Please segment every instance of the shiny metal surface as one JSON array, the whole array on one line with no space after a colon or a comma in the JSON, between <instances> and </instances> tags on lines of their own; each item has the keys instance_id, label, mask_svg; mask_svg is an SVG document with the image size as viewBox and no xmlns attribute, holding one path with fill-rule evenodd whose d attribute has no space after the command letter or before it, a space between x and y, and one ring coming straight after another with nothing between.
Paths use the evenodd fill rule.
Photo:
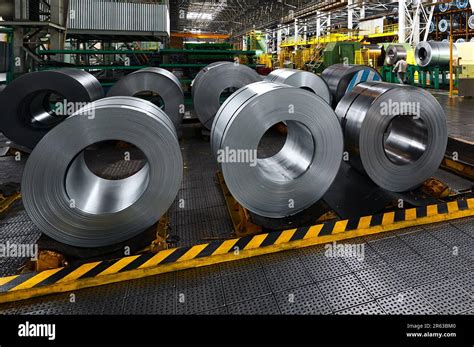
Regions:
<instances>
[{"instance_id":1,"label":"shiny metal surface","mask_svg":"<svg viewBox=\"0 0 474 347\"><path fill-rule=\"evenodd\" d=\"M445 12L449 10L451 6L451 3L442 3L438 5L438 8L440 12Z\"/></svg>"},{"instance_id":2,"label":"shiny metal surface","mask_svg":"<svg viewBox=\"0 0 474 347\"><path fill-rule=\"evenodd\" d=\"M103 97L103 90L101 85L95 77L85 71L74 69L64 69L60 70L35 72L23 75L10 83L0 95L0 120L0 130L11 140L32 150L46 133L70 115L69 108L74 111L75 106L94 101ZM58 113L51 104L49 99L52 94L58 95L63 100L62 111Z\"/></svg>"},{"instance_id":3,"label":"shiny metal surface","mask_svg":"<svg viewBox=\"0 0 474 347\"><path fill-rule=\"evenodd\" d=\"M306 71L291 69L284 69L278 69L271 72L265 79L267 81L278 83L286 84L295 87L305 89L314 93L322 98L330 105L332 96L327 85L326 81L319 76L313 73Z\"/></svg>"},{"instance_id":4,"label":"shiny metal surface","mask_svg":"<svg viewBox=\"0 0 474 347\"><path fill-rule=\"evenodd\" d=\"M257 72L247 66L230 62L216 62L205 68L197 76L193 84L192 91L195 110L201 122L206 128L211 129L214 118L221 105L221 95L227 90L236 90L252 83L263 80Z\"/></svg>"},{"instance_id":5,"label":"shiny metal surface","mask_svg":"<svg viewBox=\"0 0 474 347\"><path fill-rule=\"evenodd\" d=\"M49 132L40 142L32 153L26 165L22 182L22 194L26 211L38 228L53 239L66 244L79 247L102 247L125 241L139 234L154 224L168 210L175 198L180 187L183 173L183 161L174 125L162 110L147 101L131 97L112 97L97 101L82 109ZM147 161L146 165L134 175L120 180L109 180L96 176L87 166L84 159L84 150L92 145L108 140L118 140L132 144L142 151ZM89 118L92 110L95 118Z\"/></svg>"},{"instance_id":6,"label":"shiny metal surface","mask_svg":"<svg viewBox=\"0 0 474 347\"><path fill-rule=\"evenodd\" d=\"M399 60L403 59L406 60L407 58L407 52L406 48L402 45L397 45L393 44L395 45L390 45L387 47L386 54L386 58L385 60L387 65L391 66L396 64Z\"/></svg>"},{"instance_id":7,"label":"shiny metal surface","mask_svg":"<svg viewBox=\"0 0 474 347\"><path fill-rule=\"evenodd\" d=\"M423 67L427 66L440 65L449 65L450 57L450 47L449 42L423 41L418 44L415 49L415 57L418 65ZM456 60L457 54L457 49L455 45L453 45L453 54Z\"/></svg>"},{"instance_id":8,"label":"shiny metal surface","mask_svg":"<svg viewBox=\"0 0 474 347\"><path fill-rule=\"evenodd\" d=\"M359 83L375 80L382 80L380 74L375 70L367 66L357 65L353 65L335 64L325 69L321 76L324 79L328 85L332 95L332 105L334 109L345 94ZM353 80L356 75L361 71L367 73L365 77L358 80Z\"/></svg>"},{"instance_id":9,"label":"shiny metal surface","mask_svg":"<svg viewBox=\"0 0 474 347\"><path fill-rule=\"evenodd\" d=\"M474 15L471 15L468 20L468 25L470 29L474 29Z\"/></svg>"},{"instance_id":10,"label":"shiny metal surface","mask_svg":"<svg viewBox=\"0 0 474 347\"><path fill-rule=\"evenodd\" d=\"M160 96L164 103L164 111L170 118L177 129L181 125L184 114L184 94L179 79L169 71L161 68L149 67L140 70L124 77L113 86L108 93L108 97L117 96L136 96L141 93L146 92L151 92Z\"/></svg>"},{"instance_id":11,"label":"shiny metal surface","mask_svg":"<svg viewBox=\"0 0 474 347\"><path fill-rule=\"evenodd\" d=\"M154 32L170 34L169 6L165 4L153 3L141 3L119 0L112 1L96 0L69 0L69 12L75 14L69 16L67 28L71 30L89 30L146 32L150 33Z\"/></svg>"},{"instance_id":12,"label":"shiny metal surface","mask_svg":"<svg viewBox=\"0 0 474 347\"><path fill-rule=\"evenodd\" d=\"M399 85L381 82L377 83L362 83L342 99L336 111L339 118L344 120L342 123L346 150L349 154L349 163L359 171L366 174L378 185L384 189L395 192L404 192L416 188L432 175L438 168L444 156L447 144L447 131L446 116L441 106L431 94L420 88Z\"/></svg>"},{"instance_id":13,"label":"shiny metal surface","mask_svg":"<svg viewBox=\"0 0 474 347\"><path fill-rule=\"evenodd\" d=\"M440 32L444 33L447 32L449 33L451 30L451 22L447 19L441 19L438 24L438 28ZM459 24L456 20L454 18L452 24L453 30L457 30L459 28Z\"/></svg>"},{"instance_id":14,"label":"shiny metal surface","mask_svg":"<svg viewBox=\"0 0 474 347\"><path fill-rule=\"evenodd\" d=\"M235 198L246 208L257 215L270 218L282 218L296 214L310 207L324 195L336 176L340 166L343 144L341 129L333 110L323 99L305 90L271 82L258 82L242 88L227 99L220 109L214 121L211 136L211 147L218 160L223 151L233 152L252 153L257 160L253 165L247 161L235 162L219 161L227 185ZM258 154L259 143L269 128L284 121L288 128L287 139L281 150L272 157L260 158Z\"/></svg>"}]
</instances>

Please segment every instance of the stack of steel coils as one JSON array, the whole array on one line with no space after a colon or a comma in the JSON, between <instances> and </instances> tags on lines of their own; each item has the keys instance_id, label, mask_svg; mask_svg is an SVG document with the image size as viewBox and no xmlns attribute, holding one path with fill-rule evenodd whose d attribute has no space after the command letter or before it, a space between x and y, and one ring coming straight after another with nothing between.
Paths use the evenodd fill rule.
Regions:
<instances>
[{"instance_id":1,"label":"stack of steel coils","mask_svg":"<svg viewBox=\"0 0 474 347\"><path fill-rule=\"evenodd\" d=\"M419 88L408 86L403 86L381 82L370 82L360 84L350 93L343 98L337 107L336 112L341 122L344 135L346 150L349 154L349 160L351 165L360 172L365 173L379 186L389 191L398 192L404 192L418 187L438 169L444 156L447 144L447 130L446 117L442 108L435 98L428 92Z\"/></svg>"},{"instance_id":2,"label":"stack of steel coils","mask_svg":"<svg viewBox=\"0 0 474 347\"><path fill-rule=\"evenodd\" d=\"M394 44L388 46L386 52L386 58L385 60L387 65L390 66L394 65L400 60L406 60L407 58L407 48L402 45L398 45Z\"/></svg>"},{"instance_id":3,"label":"stack of steel coils","mask_svg":"<svg viewBox=\"0 0 474 347\"><path fill-rule=\"evenodd\" d=\"M325 69L322 74L322 78L327 82L332 95L332 106L335 108L344 95L351 91L357 84L368 81L381 81L382 79L379 73L371 67L358 65L353 65L335 64Z\"/></svg>"},{"instance_id":4,"label":"stack of steel coils","mask_svg":"<svg viewBox=\"0 0 474 347\"><path fill-rule=\"evenodd\" d=\"M257 215L270 218L281 218L294 215L307 209L319 200L328 189L337 175L341 162L343 147L342 131L334 111L323 99L306 90L272 82L259 82L247 86L239 90L226 100L215 117L211 135L212 149L220 165L226 184L236 200L246 208ZM258 147L262 138L271 127L281 122L285 123L288 129L287 139L282 149L272 157L259 159Z\"/></svg>"},{"instance_id":5,"label":"stack of steel coils","mask_svg":"<svg viewBox=\"0 0 474 347\"><path fill-rule=\"evenodd\" d=\"M284 84L299 88L302 88L312 92L324 99L330 105L332 96L329 90L329 88L325 80L313 73L306 71L292 69L288 69L278 69L269 74L264 80Z\"/></svg>"},{"instance_id":6,"label":"stack of steel coils","mask_svg":"<svg viewBox=\"0 0 474 347\"><path fill-rule=\"evenodd\" d=\"M179 79L173 74L167 70L159 68L151 67L142 69L123 78L112 87L108 93L108 96L136 96L141 93L146 92L150 92L159 96L163 101L164 105L163 110L171 119L175 127L178 128L182 122L184 114L184 94Z\"/></svg>"},{"instance_id":7,"label":"stack of steel coils","mask_svg":"<svg viewBox=\"0 0 474 347\"><path fill-rule=\"evenodd\" d=\"M419 43L416 47L415 52L415 57L418 65L423 67L428 66L440 65L441 66L445 65L449 65L450 59L450 44L445 42L428 41L424 41ZM455 45L453 47L453 52L454 60L456 60L457 54L457 49Z\"/></svg>"},{"instance_id":8,"label":"stack of steel coils","mask_svg":"<svg viewBox=\"0 0 474 347\"><path fill-rule=\"evenodd\" d=\"M69 109L73 109L78 105L85 104L103 97L103 88L97 79L89 73L75 69L64 69L62 70L36 72L23 75L10 83L0 95L0 103L2 107L0 111L0 131L12 141L22 146L32 149L49 130L53 128L67 118ZM57 107L51 104L52 100L50 100L53 95L59 99Z\"/></svg>"},{"instance_id":9,"label":"stack of steel coils","mask_svg":"<svg viewBox=\"0 0 474 347\"><path fill-rule=\"evenodd\" d=\"M94 248L112 245L129 239L139 234L154 224L168 210L175 198L181 185L183 162L174 125L164 112L148 101L130 97L111 97L94 102L75 113L53 129L38 143L27 162L22 182L22 196L27 213L40 230L57 241L73 246ZM123 141L134 145L142 151L148 163L132 176L119 180L109 180L99 177L91 171L85 161L84 150L90 146L109 140Z\"/></svg>"},{"instance_id":10,"label":"stack of steel coils","mask_svg":"<svg viewBox=\"0 0 474 347\"><path fill-rule=\"evenodd\" d=\"M196 77L192 86L192 94L194 102L194 108L201 122L206 128L211 129L214 118L221 105L221 95L227 91L231 92L252 83L263 80L256 71L244 65L230 62L216 62L203 69Z\"/></svg>"}]
</instances>

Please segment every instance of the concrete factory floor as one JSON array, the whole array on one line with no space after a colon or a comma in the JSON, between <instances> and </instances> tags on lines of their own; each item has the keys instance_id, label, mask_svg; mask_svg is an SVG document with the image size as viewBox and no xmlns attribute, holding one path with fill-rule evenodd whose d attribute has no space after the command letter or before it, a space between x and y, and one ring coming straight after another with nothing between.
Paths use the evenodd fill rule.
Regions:
<instances>
[{"instance_id":1,"label":"concrete factory floor","mask_svg":"<svg viewBox=\"0 0 474 347\"><path fill-rule=\"evenodd\" d=\"M245 260L184 271L116 284L76 291L75 303L70 303L68 293L48 296L0 306L0 314L281 314L474 314L474 218L413 228L347 241L364 245L365 257L362 261L352 258L326 258L324 247L320 246L257 257ZM202 138L185 136L182 142L185 170L182 188L176 200L185 199L185 208L178 209L176 202L171 209L172 233L181 238L177 246L182 246L229 237L233 229L216 177L216 164L209 147L209 142ZM0 220L0 242L35 243L41 234L29 219L20 203ZM473 100L463 100L450 107L446 95L436 93L449 115L449 133L474 142L473 116L474 106ZM16 162L11 158L0 158L0 183L12 181L19 182L24 164ZM0 262L0 276L12 275L27 259L3 258ZM459 255L453 255L453 247L458 247Z\"/></svg>"}]
</instances>

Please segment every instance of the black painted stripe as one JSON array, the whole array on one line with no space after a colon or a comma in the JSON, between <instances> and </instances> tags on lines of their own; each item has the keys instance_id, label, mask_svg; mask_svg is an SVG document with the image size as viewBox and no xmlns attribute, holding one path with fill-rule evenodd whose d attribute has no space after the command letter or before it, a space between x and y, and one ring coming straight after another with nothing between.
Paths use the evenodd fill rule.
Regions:
<instances>
[{"instance_id":1,"label":"black painted stripe","mask_svg":"<svg viewBox=\"0 0 474 347\"><path fill-rule=\"evenodd\" d=\"M427 207L425 206L420 207L416 208L416 214L417 218L422 218L427 216Z\"/></svg>"},{"instance_id":2,"label":"black painted stripe","mask_svg":"<svg viewBox=\"0 0 474 347\"><path fill-rule=\"evenodd\" d=\"M457 203L459 210L461 210L461 211L469 209L469 208L468 204L466 200L458 200Z\"/></svg>"},{"instance_id":3,"label":"black painted stripe","mask_svg":"<svg viewBox=\"0 0 474 347\"><path fill-rule=\"evenodd\" d=\"M0 293L6 292L15 287L25 282L35 276L39 274L35 272L31 273L28 273L20 275L9 282L4 284L0 287Z\"/></svg>"},{"instance_id":4,"label":"black painted stripe","mask_svg":"<svg viewBox=\"0 0 474 347\"><path fill-rule=\"evenodd\" d=\"M147 253L140 256L129 264L120 270L119 272L123 272L137 269L138 268L142 265L144 264L156 255L157 254L153 253L149 252L151 253Z\"/></svg>"},{"instance_id":5,"label":"black painted stripe","mask_svg":"<svg viewBox=\"0 0 474 347\"><path fill-rule=\"evenodd\" d=\"M245 236L247 237L240 238L232 248L233 249L229 250L229 253L233 252L236 250L240 250L238 251L244 250L245 247L250 243L254 236Z\"/></svg>"},{"instance_id":6,"label":"black painted stripe","mask_svg":"<svg viewBox=\"0 0 474 347\"><path fill-rule=\"evenodd\" d=\"M297 229L292 237L291 236L290 242L292 241L296 241L304 239L308 232L310 228L311 227L304 227L300 228L297 228Z\"/></svg>"},{"instance_id":7,"label":"black painted stripe","mask_svg":"<svg viewBox=\"0 0 474 347\"><path fill-rule=\"evenodd\" d=\"M337 221L331 221L333 222L328 222L323 225L323 227L320 232L318 236L324 236L331 235L334 229L336 222Z\"/></svg>"},{"instance_id":8,"label":"black painted stripe","mask_svg":"<svg viewBox=\"0 0 474 347\"><path fill-rule=\"evenodd\" d=\"M282 232L272 232L268 234L267 234L266 238L263 241L261 245L261 247L264 247L274 245L277 239L281 236Z\"/></svg>"},{"instance_id":9,"label":"black painted stripe","mask_svg":"<svg viewBox=\"0 0 474 347\"><path fill-rule=\"evenodd\" d=\"M347 231L357 230L360 222L360 219L358 218L354 218L349 220L348 221L346 228L346 232Z\"/></svg>"},{"instance_id":10,"label":"black painted stripe","mask_svg":"<svg viewBox=\"0 0 474 347\"><path fill-rule=\"evenodd\" d=\"M405 221L406 217L405 210L396 210L395 213L394 218L394 222L400 222Z\"/></svg>"},{"instance_id":11,"label":"black painted stripe","mask_svg":"<svg viewBox=\"0 0 474 347\"><path fill-rule=\"evenodd\" d=\"M77 266L69 266L62 269L51 276L40 282L33 287L38 287L53 284L62 279L80 267L79 265Z\"/></svg>"},{"instance_id":12,"label":"black painted stripe","mask_svg":"<svg viewBox=\"0 0 474 347\"><path fill-rule=\"evenodd\" d=\"M94 277L96 276L107 269L108 268L113 265L120 260L115 260L111 261L103 261L90 270L80 277L77 279L81 279Z\"/></svg>"},{"instance_id":13,"label":"black painted stripe","mask_svg":"<svg viewBox=\"0 0 474 347\"><path fill-rule=\"evenodd\" d=\"M217 249L224 243L219 241L214 241L207 245L196 257L197 258L202 258L212 256Z\"/></svg>"},{"instance_id":14,"label":"black painted stripe","mask_svg":"<svg viewBox=\"0 0 474 347\"><path fill-rule=\"evenodd\" d=\"M185 254L191 249L193 248L192 246L190 247L186 247L178 248L171 254L163 260L160 264L167 264L176 262Z\"/></svg>"},{"instance_id":15,"label":"black painted stripe","mask_svg":"<svg viewBox=\"0 0 474 347\"><path fill-rule=\"evenodd\" d=\"M442 204L438 204L438 214L447 214L448 212L448 210L447 203L440 203Z\"/></svg>"},{"instance_id":16,"label":"black painted stripe","mask_svg":"<svg viewBox=\"0 0 474 347\"><path fill-rule=\"evenodd\" d=\"M378 215L373 215L371 221L370 226L372 227L381 225L383 220L384 214L376 214Z\"/></svg>"}]
</instances>

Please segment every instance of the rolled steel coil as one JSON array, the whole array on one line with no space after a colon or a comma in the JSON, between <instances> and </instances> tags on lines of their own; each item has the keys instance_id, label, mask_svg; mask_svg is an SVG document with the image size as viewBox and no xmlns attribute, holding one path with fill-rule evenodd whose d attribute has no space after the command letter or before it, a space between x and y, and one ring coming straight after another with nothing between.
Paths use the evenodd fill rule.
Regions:
<instances>
[{"instance_id":1,"label":"rolled steel coil","mask_svg":"<svg viewBox=\"0 0 474 347\"><path fill-rule=\"evenodd\" d=\"M433 66L437 65L442 66L449 65L450 57L450 46L449 42L424 41L419 43L416 47L415 52L415 57L418 65L423 67L428 66ZM457 49L455 45L453 47L453 54L455 58L457 55Z\"/></svg>"},{"instance_id":2,"label":"rolled steel coil","mask_svg":"<svg viewBox=\"0 0 474 347\"><path fill-rule=\"evenodd\" d=\"M409 191L419 186L439 168L444 156L448 140L446 118L442 107L430 93L422 89L410 86L403 86L382 82L372 82L359 84L353 91L342 99L336 110L338 117L343 120L342 124L346 149L349 154L349 161L352 167L363 173L367 174L379 187L393 192L402 192Z\"/></svg>"},{"instance_id":3,"label":"rolled steel coil","mask_svg":"<svg viewBox=\"0 0 474 347\"><path fill-rule=\"evenodd\" d=\"M85 71L74 69L64 69L62 70L35 72L23 75L10 83L0 95L0 103L2 107L0 111L0 129L6 137L18 144L31 149L53 128L69 116L76 110L88 103L103 97L103 88L97 79ZM51 104L50 98L54 94L64 100L60 102L61 113Z\"/></svg>"},{"instance_id":4,"label":"rolled steel coil","mask_svg":"<svg viewBox=\"0 0 474 347\"><path fill-rule=\"evenodd\" d=\"M216 156L229 189L237 201L254 214L269 218L282 218L294 215L305 210L321 199L337 175L341 162L343 143L341 128L333 110L323 99L310 92L302 89L265 81L246 86L236 92L223 104L215 118L211 134L211 144L213 152ZM245 159L258 157L257 151L261 139L271 127L282 122L286 123L288 130L287 140L281 150L273 156L266 158L260 158L253 163ZM227 153L229 158L238 153L244 154L240 160L225 160Z\"/></svg>"},{"instance_id":5,"label":"rolled steel coil","mask_svg":"<svg viewBox=\"0 0 474 347\"><path fill-rule=\"evenodd\" d=\"M154 224L168 210L175 198L181 185L183 170L183 162L175 128L168 116L160 109L148 101L131 97L112 97L97 101L80 110L53 129L40 141L27 161L22 181L22 196L27 213L38 228L53 239L71 246L96 248L113 245L136 236ZM94 144L110 140L118 140L133 144L142 151L147 161L146 165L134 175L120 180L108 180L97 176L87 167L83 150Z\"/></svg>"},{"instance_id":6,"label":"rolled steel coil","mask_svg":"<svg viewBox=\"0 0 474 347\"><path fill-rule=\"evenodd\" d=\"M325 80L319 76L311 72L293 69L288 69L279 69L275 70L268 75L265 79L267 81L278 83L286 84L298 88L302 88L314 93L322 98L329 104L331 104L331 94L328 86Z\"/></svg>"},{"instance_id":7,"label":"rolled steel coil","mask_svg":"<svg viewBox=\"0 0 474 347\"><path fill-rule=\"evenodd\" d=\"M471 15L468 20L468 25L470 29L474 29L474 15Z\"/></svg>"},{"instance_id":8,"label":"rolled steel coil","mask_svg":"<svg viewBox=\"0 0 474 347\"><path fill-rule=\"evenodd\" d=\"M390 66L395 65L398 61L402 59L406 60L407 58L407 52L406 48L402 45L389 45L386 51L386 65Z\"/></svg>"},{"instance_id":9,"label":"rolled steel coil","mask_svg":"<svg viewBox=\"0 0 474 347\"><path fill-rule=\"evenodd\" d=\"M434 22L431 22L428 30L430 32L428 33L433 33L435 31L436 27Z\"/></svg>"},{"instance_id":10,"label":"rolled steel coil","mask_svg":"<svg viewBox=\"0 0 474 347\"><path fill-rule=\"evenodd\" d=\"M469 0L456 0L455 3L457 8L460 9L466 9L469 5Z\"/></svg>"},{"instance_id":11,"label":"rolled steel coil","mask_svg":"<svg viewBox=\"0 0 474 347\"><path fill-rule=\"evenodd\" d=\"M353 65L335 64L325 69L322 74L322 77L328 85L332 95L332 104L334 109L342 98L342 97L352 90L357 84L368 81L381 81L382 79L379 73L375 70L367 66L357 65Z\"/></svg>"},{"instance_id":12,"label":"rolled steel coil","mask_svg":"<svg viewBox=\"0 0 474 347\"><path fill-rule=\"evenodd\" d=\"M470 42L474 42L474 38L473 36L470 40Z\"/></svg>"},{"instance_id":13,"label":"rolled steel coil","mask_svg":"<svg viewBox=\"0 0 474 347\"><path fill-rule=\"evenodd\" d=\"M140 70L124 77L113 86L108 93L108 97L115 96L136 96L141 93L146 92L151 92L160 96L164 105L163 109L170 118L177 129L181 125L184 114L184 95L180 81L174 74L165 69L153 67L149 67Z\"/></svg>"},{"instance_id":14,"label":"rolled steel coil","mask_svg":"<svg viewBox=\"0 0 474 347\"><path fill-rule=\"evenodd\" d=\"M221 105L220 97L227 90L236 90L249 84L263 80L261 76L255 71L247 66L230 62L219 62L211 65L204 69L193 84L193 95L194 107L202 125L208 129L211 129L214 118Z\"/></svg>"},{"instance_id":15,"label":"rolled steel coil","mask_svg":"<svg viewBox=\"0 0 474 347\"><path fill-rule=\"evenodd\" d=\"M450 32L451 30L451 23L447 19L443 19L439 21L438 26L439 31L443 33ZM455 30L459 27L459 23L453 19L453 20L452 24L453 30Z\"/></svg>"},{"instance_id":16,"label":"rolled steel coil","mask_svg":"<svg viewBox=\"0 0 474 347\"><path fill-rule=\"evenodd\" d=\"M460 38L456 40L456 43L464 43L467 41L465 39L461 38Z\"/></svg>"},{"instance_id":17,"label":"rolled steel coil","mask_svg":"<svg viewBox=\"0 0 474 347\"><path fill-rule=\"evenodd\" d=\"M445 12L449 10L451 6L451 3L443 3L438 5L438 8L440 12Z\"/></svg>"}]
</instances>

